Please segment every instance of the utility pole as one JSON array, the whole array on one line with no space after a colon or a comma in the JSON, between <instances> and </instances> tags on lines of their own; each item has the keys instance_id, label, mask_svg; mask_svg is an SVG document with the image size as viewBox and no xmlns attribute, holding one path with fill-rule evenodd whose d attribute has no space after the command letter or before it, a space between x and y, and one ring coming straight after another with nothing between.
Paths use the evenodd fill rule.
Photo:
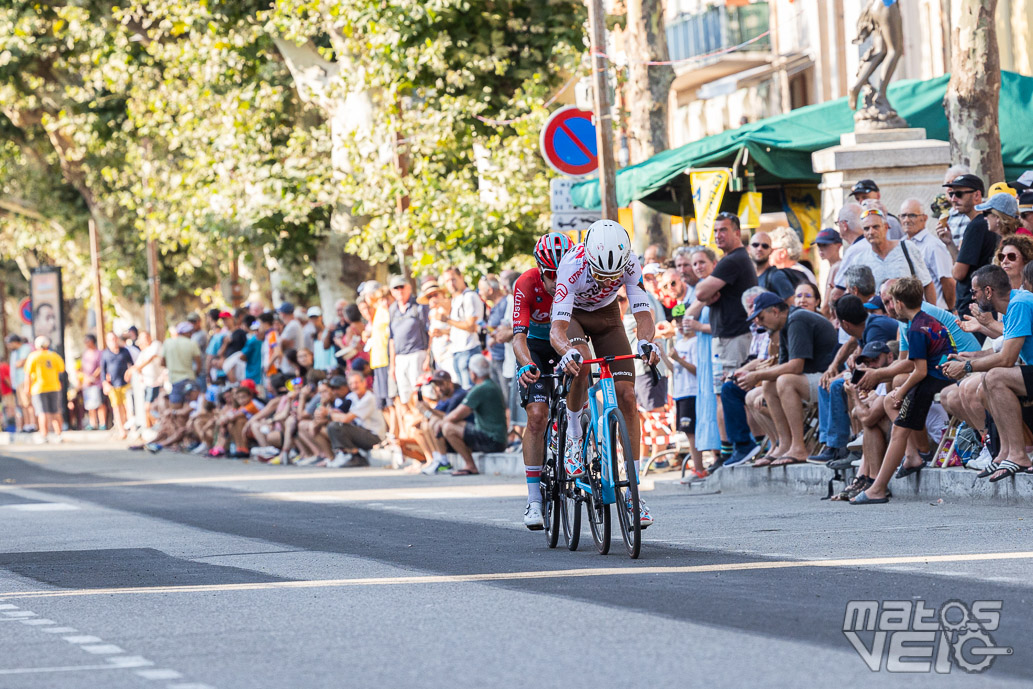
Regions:
<instances>
[{"instance_id":1,"label":"utility pole","mask_svg":"<svg viewBox=\"0 0 1033 689\"><path fill-rule=\"evenodd\" d=\"M616 196L615 165L613 150L612 121L612 112L609 100L609 92L607 60L605 56L606 46L606 36L605 17L602 0L588 0L588 8L591 44L591 60L593 75L594 106L597 134L601 207L603 218L616 221L618 217L618 209Z\"/></svg>"},{"instance_id":2,"label":"utility pole","mask_svg":"<svg viewBox=\"0 0 1033 689\"><path fill-rule=\"evenodd\" d=\"M153 238L148 238L147 243L148 278L150 293L150 309L149 318L151 325L153 339L165 341L165 323L164 312L161 306L160 287L160 279L158 271L156 245Z\"/></svg>"},{"instance_id":3,"label":"utility pole","mask_svg":"<svg viewBox=\"0 0 1033 689\"><path fill-rule=\"evenodd\" d=\"M5 341L8 334L8 330L6 314L6 292L5 283L1 274L0 277L0 340Z\"/></svg>"},{"instance_id":4,"label":"utility pole","mask_svg":"<svg viewBox=\"0 0 1033 689\"><path fill-rule=\"evenodd\" d=\"M94 293L95 329L98 346L103 348L105 340L105 331L103 307L103 300L101 290L101 280L99 258L100 246L97 226L92 216L88 221L91 263Z\"/></svg>"}]
</instances>

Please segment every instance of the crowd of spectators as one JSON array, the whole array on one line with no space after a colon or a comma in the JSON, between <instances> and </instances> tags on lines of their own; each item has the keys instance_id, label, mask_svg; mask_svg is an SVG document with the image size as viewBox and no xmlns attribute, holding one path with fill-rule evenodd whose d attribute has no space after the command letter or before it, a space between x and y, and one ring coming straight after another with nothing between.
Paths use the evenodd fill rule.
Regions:
<instances>
[{"instance_id":1,"label":"crowd of spectators","mask_svg":"<svg viewBox=\"0 0 1033 689\"><path fill-rule=\"evenodd\" d=\"M733 213L719 213L714 228L714 246L682 246L668 259L657 245L640 257L663 354L659 383L639 369L636 388L646 454L675 444L691 480L732 465L781 466L809 461L839 469L857 466L856 478L836 499L867 505L888 500L890 479L915 473L932 462L946 432L954 441L945 463L964 463L992 482L1033 470L1026 450L1033 442L1028 427L1009 422L1020 416L1033 424L1033 173L990 187L964 167L947 170L943 194L934 199L906 198L894 215L884 206L876 180L859 180L831 227L814 237L817 261L789 226L749 233ZM285 302L268 311L259 304L189 316L164 339L133 328L119 335L107 333L102 346L89 334L68 377L67 400L60 397L63 360L49 351L49 342L7 338L9 358L1 370L5 425L60 437L64 402L79 427L145 435L140 449L251 458L272 463L353 467L368 465L372 448L391 446L413 472L477 474L474 453L516 450L524 424L512 347L512 290L518 271L481 276L473 288L461 271L450 267L439 276L361 283L354 301L339 300L325 317L320 306L301 307ZM620 296L626 334L635 343L635 320Z\"/></svg>"}]
</instances>

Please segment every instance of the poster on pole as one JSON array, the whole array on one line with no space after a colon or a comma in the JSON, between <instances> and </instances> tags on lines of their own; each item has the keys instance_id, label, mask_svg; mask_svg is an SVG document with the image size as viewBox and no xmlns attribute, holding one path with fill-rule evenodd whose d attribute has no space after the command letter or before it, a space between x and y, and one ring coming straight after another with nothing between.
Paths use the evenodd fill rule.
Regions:
<instances>
[{"instance_id":1,"label":"poster on pole","mask_svg":"<svg viewBox=\"0 0 1033 689\"><path fill-rule=\"evenodd\" d=\"M32 313L32 333L33 339L40 336L48 336L51 341L51 349L63 356L64 352L63 346L64 316L62 294L61 268L53 266L42 266L31 271L30 280L30 294Z\"/></svg>"},{"instance_id":2,"label":"poster on pole","mask_svg":"<svg viewBox=\"0 0 1033 689\"><path fill-rule=\"evenodd\" d=\"M783 207L790 225L800 237L805 251L809 250L811 245L821 228L821 216L820 193L816 185L788 185L783 188Z\"/></svg>"},{"instance_id":3,"label":"poster on pole","mask_svg":"<svg viewBox=\"0 0 1033 689\"><path fill-rule=\"evenodd\" d=\"M700 244L713 247L713 230L717 215L720 211L722 201L730 179L730 170L725 168L690 170L689 175L697 227Z\"/></svg>"}]
</instances>

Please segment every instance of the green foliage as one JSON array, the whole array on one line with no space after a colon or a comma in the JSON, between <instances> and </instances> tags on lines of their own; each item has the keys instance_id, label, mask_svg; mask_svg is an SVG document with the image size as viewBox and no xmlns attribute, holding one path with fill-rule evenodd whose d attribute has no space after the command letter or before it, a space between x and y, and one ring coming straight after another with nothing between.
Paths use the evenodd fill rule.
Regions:
<instances>
[{"instance_id":1,"label":"green foliage","mask_svg":"<svg viewBox=\"0 0 1033 689\"><path fill-rule=\"evenodd\" d=\"M166 289L194 290L218 277L231 248L242 254L264 250L292 272L307 276L335 212L349 211L365 220L352 231L350 249L373 261L394 260L398 248L409 249L416 269L452 263L483 271L527 250L535 234L547 230L548 181L537 153L537 133L547 113L541 105L577 70L583 46L584 7L579 0L268 0L70 0L64 3L9 0L0 10L0 194L38 212L36 216L0 210L4 230L0 251L38 251L56 260L85 265L85 226L89 215L101 221L104 245L121 257L106 279L128 294L143 294L143 244L148 236L159 241ZM319 99L305 98L274 38L315 46L335 75ZM328 105L360 90L370 94L373 122L345 136L332 136ZM501 128L482 123L476 116L519 119ZM398 199L408 196L409 212L398 213ZM408 160L405 175L398 170L396 153Z\"/></svg>"}]
</instances>

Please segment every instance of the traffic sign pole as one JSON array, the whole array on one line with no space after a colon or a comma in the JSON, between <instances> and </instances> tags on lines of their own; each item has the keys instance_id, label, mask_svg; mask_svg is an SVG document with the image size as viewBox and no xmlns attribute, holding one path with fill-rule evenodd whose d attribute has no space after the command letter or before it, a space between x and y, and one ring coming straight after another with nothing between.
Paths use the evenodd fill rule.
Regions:
<instances>
[{"instance_id":1,"label":"traffic sign pole","mask_svg":"<svg viewBox=\"0 0 1033 689\"><path fill-rule=\"evenodd\" d=\"M608 77L607 61L605 56L606 41L605 17L602 0L589 0L588 4L592 54L593 82L599 168L600 192L603 218L618 221L618 215L615 182L615 164L612 143L612 117L608 94Z\"/></svg>"}]
</instances>

